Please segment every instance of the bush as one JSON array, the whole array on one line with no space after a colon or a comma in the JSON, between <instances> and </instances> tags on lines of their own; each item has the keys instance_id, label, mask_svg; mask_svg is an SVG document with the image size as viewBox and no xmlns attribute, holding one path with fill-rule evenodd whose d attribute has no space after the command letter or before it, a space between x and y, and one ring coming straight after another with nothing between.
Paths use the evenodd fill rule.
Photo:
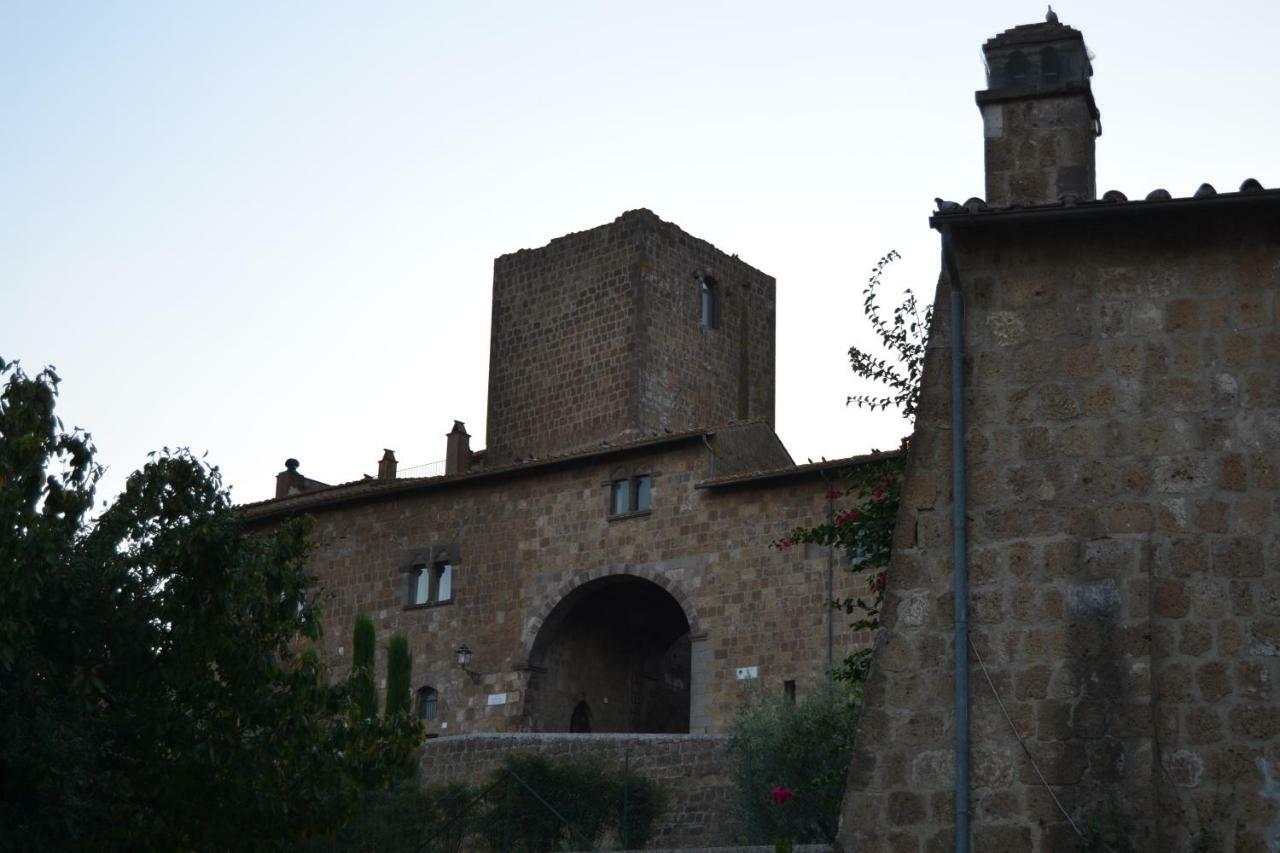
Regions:
<instances>
[{"instance_id":1,"label":"bush","mask_svg":"<svg viewBox=\"0 0 1280 853\"><path fill-rule=\"evenodd\" d=\"M621 845L625 823L627 849L643 847L651 837L654 824L665 806L665 792L653 781L633 773L626 779L626 814L624 819L624 772L597 757L576 761L555 761L536 755L510 755L482 787L455 784L424 789L414 781L366 796L355 818L332 838L312 843L307 853L456 853L461 850L488 850L506 853L544 853L548 851L598 849L607 837Z\"/></svg>"},{"instance_id":2,"label":"bush","mask_svg":"<svg viewBox=\"0 0 1280 853\"><path fill-rule=\"evenodd\" d=\"M783 838L798 843L831 843L835 838L851 753L858 705L848 689L826 683L793 703L780 697L751 702L738 713L729 735L739 812L745 825L746 844L767 844ZM784 802L775 802L772 793L781 787L795 796L780 795Z\"/></svg>"},{"instance_id":3,"label":"bush","mask_svg":"<svg viewBox=\"0 0 1280 853\"><path fill-rule=\"evenodd\" d=\"M621 840L624 821L623 771L596 758L577 761L553 761L538 754L507 756L503 768L494 771L490 782L496 785L481 823L489 849L543 853L555 850L593 849L607 832ZM653 825L665 806L665 794L655 782L632 772L626 782L626 848L643 847L652 834Z\"/></svg>"}]
</instances>

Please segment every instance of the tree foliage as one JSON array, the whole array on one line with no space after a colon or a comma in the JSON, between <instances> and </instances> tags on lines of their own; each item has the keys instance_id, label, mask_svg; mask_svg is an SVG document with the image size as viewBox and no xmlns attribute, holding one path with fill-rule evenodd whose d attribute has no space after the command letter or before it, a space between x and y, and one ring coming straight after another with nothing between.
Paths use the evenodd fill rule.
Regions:
<instances>
[{"instance_id":1,"label":"tree foliage","mask_svg":"<svg viewBox=\"0 0 1280 853\"><path fill-rule=\"evenodd\" d=\"M831 843L835 838L852 748L852 734L858 706L851 693L839 686L826 684L801 697L797 704L777 696L750 702L739 711L731 727L729 743L738 809L743 818L745 844L772 843L779 838L798 843ZM770 792L782 787L794 796L770 799Z\"/></svg>"},{"instance_id":2,"label":"tree foliage","mask_svg":"<svg viewBox=\"0 0 1280 853\"><path fill-rule=\"evenodd\" d=\"M388 640L386 695L384 706L386 716L409 713L411 706L410 690L412 662L407 638L400 634L395 634Z\"/></svg>"},{"instance_id":3,"label":"tree foliage","mask_svg":"<svg viewBox=\"0 0 1280 853\"><path fill-rule=\"evenodd\" d=\"M847 397L847 403L871 410L898 407L906 418L914 418L917 409L927 334L932 318L933 307L930 303L921 309L912 290L906 289L903 302L893 309L890 322L883 319L878 301L884 270L892 262L901 258L897 250L890 250L875 265L863 291L863 311L882 347L890 353L889 357L878 356L855 345L849 351L852 370L856 375L888 386L888 393L879 396L863 394Z\"/></svg>"},{"instance_id":4,"label":"tree foliage","mask_svg":"<svg viewBox=\"0 0 1280 853\"><path fill-rule=\"evenodd\" d=\"M0 850L293 850L301 839L327 833L349 815L363 790L390 785L409 765L422 733L408 715L353 722L351 688L345 683L332 685L311 646L321 632L306 566L307 524L295 520L261 535L247 536L216 469L183 450L156 453L94 521L89 516L100 471L88 433L65 430L54 411L59 379L51 369L29 377L15 364L0 363L5 382L0 399L0 827Z\"/></svg>"},{"instance_id":5,"label":"tree foliage","mask_svg":"<svg viewBox=\"0 0 1280 853\"><path fill-rule=\"evenodd\" d=\"M357 709L361 717L368 719L378 717L378 704L375 677L376 630L373 620L368 614L360 613L356 616L353 633L352 670L350 678Z\"/></svg>"}]
</instances>

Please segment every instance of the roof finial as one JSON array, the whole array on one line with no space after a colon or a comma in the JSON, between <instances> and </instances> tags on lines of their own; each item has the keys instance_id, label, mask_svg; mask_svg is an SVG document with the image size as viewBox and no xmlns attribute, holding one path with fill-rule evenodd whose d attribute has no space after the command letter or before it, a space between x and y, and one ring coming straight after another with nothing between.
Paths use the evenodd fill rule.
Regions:
<instances>
[{"instance_id":1,"label":"roof finial","mask_svg":"<svg viewBox=\"0 0 1280 853\"><path fill-rule=\"evenodd\" d=\"M1050 4L1046 15L1046 22L1051 23L1057 23L1059 22L1057 14L1053 10Z\"/></svg>"}]
</instances>

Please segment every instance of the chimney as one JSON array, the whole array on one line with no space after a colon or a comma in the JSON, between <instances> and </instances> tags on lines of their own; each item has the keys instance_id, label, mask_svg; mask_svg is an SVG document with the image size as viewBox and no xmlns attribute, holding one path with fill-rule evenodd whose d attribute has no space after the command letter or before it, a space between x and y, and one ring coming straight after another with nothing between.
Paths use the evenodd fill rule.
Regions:
<instances>
[{"instance_id":1,"label":"chimney","mask_svg":"<svg viewBox=\"0 0 1280 853\"><path fill-rule=\"evenodd\" d=\"M1069 193L1084 201L1096 199L1095 140L1101 133L1100 116L1089 84L1093 69L1081 32L1060 23L1050 7L1045 23L1018 26L989 39L982 47L987 68L987 89L975 94L983 119L985 143L986 203L996 207L1053 203Z\"/></svg>"},{"instance_id":2,"label":"chimney","mask_svg":"<svg viewBox=\"0 0 1280 853\"><path fill-rule=\"evenodd\" d=\"M379 461L377 478L380 480L396 480L398 463L393 450L388 449L384 449L384 455Z\"/></svg>"},{"instance_id":3,"label":"chimney","mask_svg":"<svg viewBox=\"0 0 1280 853\"><path fill-rule=\"evenodd\" d=\"M466 473L469 469L472 455L469 445L470 436L466 431L463 422L455 420L452 430L447 436L447 447L445 465L445 474Z\"/></svg>"}]
</instances>

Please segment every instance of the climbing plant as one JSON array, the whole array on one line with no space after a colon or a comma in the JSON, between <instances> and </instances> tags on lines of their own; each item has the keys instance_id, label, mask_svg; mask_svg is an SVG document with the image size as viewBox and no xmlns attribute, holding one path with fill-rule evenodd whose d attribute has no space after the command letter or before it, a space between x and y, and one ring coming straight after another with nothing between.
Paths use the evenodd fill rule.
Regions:
<instances>
[{"instance_id":1,"label":"climbing plant","mask_svg":"<svg viewBox=\"0 0 1280 853\"><path fill-rule=\"evenodd\" d=\"M902 439L902 452L875 463L851 467L840 486L828 490L826 497L833 507L826 520L815 525L795 527L788 535L773 544L783 551L801 543L835 547L848 557L847 569L864 580L863 591L831 601L831 606L855 618L850 626L855 630L877 630L897 515L909 438ZM897 408L909 419L914 419L918 406L927 334L932 318L932 305L921 306L910 288L886 320L880 304L884 273L888 265L902 256L893 249L877 261L863 290L863 311L886 354L878 355L854 345L849 351L853 373L887 387L887 393L851 395L846 403L869 410ZM838 663L832 676L859 691L870 663L870 648L857 651Z\"/></svg>"}]
</instances>

